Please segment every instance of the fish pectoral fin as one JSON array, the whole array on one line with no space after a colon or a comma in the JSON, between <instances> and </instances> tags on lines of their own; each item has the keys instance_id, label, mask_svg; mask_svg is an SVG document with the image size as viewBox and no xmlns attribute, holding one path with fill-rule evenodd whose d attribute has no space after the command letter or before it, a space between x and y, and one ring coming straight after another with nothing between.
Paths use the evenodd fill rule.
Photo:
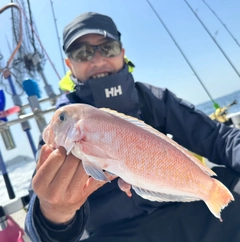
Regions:
<instances>
[{"instance_id":1,"label":"fish pectoral fin","mask_svg":"<svg viewBox=\"0 0 240 242\"><path fill-rule=\"evenodd\" d=\"M134 186L132 186L132 187L137 194L145 199L152 201L165 202L178 202L176 201L183 202L188 202L200 200L202 199L196 197L192 197L182 194L184 195L177 195L162 193L152 191L144 189Z\"/></svg>"},{"instance_id":2,"label":"fish pectoral fin","mask_svg":"<svg viewBox=\"0 0 240 242\"><path fill-rule=\"evenodd\" d=\"M113 173L108 171L105 171L105 173L106 173L110 176L115 176L117 175Z\"/></svg>"},{"instance_id":3,"label":"fish pectoral fin","mask_svg":"<svg viewBox=\"0 0 240 242\"><path fill-rule=\"evenodd\" d=\"M93 177L95 180L104 181L110 182L110 181L106 176L100 167L97 166L87 161L82 161L83 167L85 171L88 175Z\"/></svg>"}]
</instances>

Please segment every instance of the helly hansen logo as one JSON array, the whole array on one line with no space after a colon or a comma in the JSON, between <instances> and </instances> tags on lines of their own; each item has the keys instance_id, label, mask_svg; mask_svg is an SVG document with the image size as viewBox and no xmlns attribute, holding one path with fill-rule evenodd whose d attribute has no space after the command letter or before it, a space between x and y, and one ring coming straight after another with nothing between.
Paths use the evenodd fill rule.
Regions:
<instances>
[{"instance_id":1,"label":"helly hansen logo","mask_svg":"<svg viewBox=\"0 0 240 242\"><path fill-rule=\"evenodd\" d=\"M114 97L120 95L122 95L122 89L120 85L116 86L118 87L111 87L110 89L106 88L105 91L106 98Z\"/></svg>"}]
</instances>

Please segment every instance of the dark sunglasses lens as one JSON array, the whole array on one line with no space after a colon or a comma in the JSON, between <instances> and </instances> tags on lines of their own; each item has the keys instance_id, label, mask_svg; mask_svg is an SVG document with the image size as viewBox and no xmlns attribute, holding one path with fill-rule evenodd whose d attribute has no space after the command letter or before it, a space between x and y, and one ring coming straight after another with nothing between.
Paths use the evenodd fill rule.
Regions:
<instances>
[{"instance_id":1,"label":"dark sunglasses lens","mask_svg":"<svg viewBox=\"0 0 240 242\"><path fill-rule=\"evenodd\" d=\"M118 55L121 53L121 43L117 41L111 41L98 46L84 45L75 48L71 50L70 55L71 53L71 58L75 61L79 62L90 61L93 57L95 53L95 50L98 49L101 55L108 58L117 56Z\"/></svg>"},{"instance_id":2,"label":"dark sunglasses lens","mask_svg":"<svg viewBox=\"0 0 240 242\"><path fill-rule=\"evenodd\" d=\"M120 54L121 52L121 46L120 42L114 41L110 42L109 42L105 44L99 46L99 49L102 56L110 58L110 57L114 57Z\"/></svg>"},{"instance_id":3,"label":"dark sunglasses lens","mask_svg":"<svg viewBox=\"0 0 240 242\"><path fill-rule=\"evenodd\" d=\"M73 60L79 62L83 61L87 61L91 60L94 55L94 51L95 52L93 47L92 46L84 45L80 47L72 50L71 52L71 56Z\"/></svg>"}]
</instances>

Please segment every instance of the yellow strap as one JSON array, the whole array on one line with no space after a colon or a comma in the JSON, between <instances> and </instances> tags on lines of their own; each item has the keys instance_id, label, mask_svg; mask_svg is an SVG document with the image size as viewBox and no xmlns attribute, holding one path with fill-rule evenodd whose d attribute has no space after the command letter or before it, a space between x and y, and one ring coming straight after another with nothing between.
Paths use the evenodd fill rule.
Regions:
<instances>
[{"instance_id":1,"label":"yellow strap","mask_svg":"<svg viewBox=\"0 0 240 242\"><path fill-rule=\"evenodd\" d=\"M75 84L71 79L71 74L72 74L70 70L69 71L68 70L66 74L59 82L59 86L61 90L66 91L73 91L75 86Z\"/></svg>"},{"instance_id":2,"label":"yellow strap","mask_svg":"<svg viewBox=\"0 0 240 242\"><path fill-rule=\"evenodd\" d=\"M131 74L134 70L135 65L133 64L131 60L130 60L125 56L124 55L124 60L125 62L128 66L128 70Z\"/></svg>"}]
</instances>

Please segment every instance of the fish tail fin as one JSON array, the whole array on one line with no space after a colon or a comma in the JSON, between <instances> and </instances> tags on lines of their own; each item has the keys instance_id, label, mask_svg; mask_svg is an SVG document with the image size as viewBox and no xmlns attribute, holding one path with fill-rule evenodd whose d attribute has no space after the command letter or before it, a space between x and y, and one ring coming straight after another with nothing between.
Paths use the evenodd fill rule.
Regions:
<instances>
[{"instance_id":1,"label":"fish tail fin","mask_svg":"<svg viewBox=\"0 0 240 242\"><path fill-rule=\"evenodd\" d=\"M219 219L222 223L221 215L220 217L221 210L225 208L227 206L229 202L234 201L234 198L230 191L220 182L217 180L213 178L214 182L214 183L211 196L209 200L205 202L209 209L215 217L219 218Z\"/></svg>"}]
</instances>

